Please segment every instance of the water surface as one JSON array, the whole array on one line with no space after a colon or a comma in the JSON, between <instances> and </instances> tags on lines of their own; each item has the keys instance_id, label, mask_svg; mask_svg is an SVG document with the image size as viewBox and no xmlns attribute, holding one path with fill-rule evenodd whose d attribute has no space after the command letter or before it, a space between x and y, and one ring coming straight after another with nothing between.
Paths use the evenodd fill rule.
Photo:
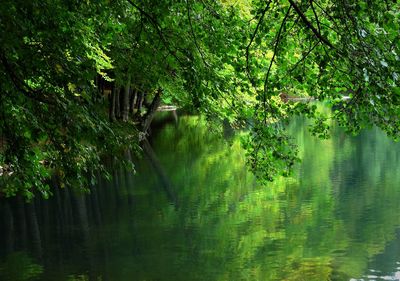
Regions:
<instances>
[{"instance_id":1,"label":"water surface","mask_svg":"<svg viewBox=\"0 0 400 281\"><path fill-rule=\"evenodd\" d=\"M331 139L323 141L310 137L305 120L299 118L291 123L290 132L299 146L302 161L291 178L281 179L262 187L245 167L245 156L238 139L225 130L227 142L222 139L198 117L184 116L177 122L161 123L154 129L151 143L142 159L137 160L137 175L117 168L113 170L114 179L110 182L101 180L88 196L76 195L72 190L58 189L49 201L38 200L28 205L18 198L0 203L0 280L125 280L186 280L307 280L400 280L400 146L392 142L377 129L362 132L358 137L347 136L338 128L334 127Z\"/></svg>"}]
</instances>

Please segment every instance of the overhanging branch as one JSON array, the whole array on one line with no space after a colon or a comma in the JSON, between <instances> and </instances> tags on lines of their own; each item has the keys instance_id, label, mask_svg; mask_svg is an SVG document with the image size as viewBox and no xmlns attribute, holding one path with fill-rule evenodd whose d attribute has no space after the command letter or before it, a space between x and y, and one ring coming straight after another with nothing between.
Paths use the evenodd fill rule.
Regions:
<instances>
[{"instance_id":1,"label":"overhanging branch","mask_svg":"<svg viewBox=\"0 0 400 281\"><path fill-rule=\"evenodd\" d=\"M168 51L168 53L174 57L181 65L183 64L179 58L176 54L170 47L168 41L165 37L161 27L157 21L157 20L152 17L152 16L139 6L136 4L131 0L127 0L128 2L144 16L148 19L155 29L163 44Z\"/></svg>"},{"instance_id":2,"label":"overhanging branch","mask_svg":"<svg viewBox=\"0 0 400 281\"><path fill-rule=\"evenodd\" d=\"M264 85L263 98L263 102L264 112L266 108L266 96L268 88L268 83L269 77L276 55L278 51L278 47L280 42L281 34L284 26L290 13L292 6L293 5L290 5L280 26L276 39L274 47L274 52L270 62L268 70L265 78ZM266 112L265 112L264 117L264 121L266 124Z\"/></svg>"},{"instance_id":3,"label":"overhanging branch","mask_svg":"<svg viewBox=\"0 0 400 281\"><path fill-rule=\"evenodd\" d=\"M32 89L21 79L16 75L11 65L8 61L6 57L3 52L0 52L0 60L5 69L6 73L10 78L11 81L16 89L27 97L38 102L41 102L50 105L56 105L54 104L56 103L49 99L48 95L44 95L42 91Z\"/></svg>"},{"instance_id":4,"label":"overhanging branch","mask_svg":"<svg viewBox=\"0 0 400 281\"><path fill-rule=\"evenodd\" d=\"M268 10L271 3L269 0L262 12L256 27L252 35L249 43L246 47L246 72L249 79L252 85L255 86L255 84L254 80L251 76L249 62L249 56L250 48L254 40L260 26L267 11Z\"/></svg>"},{"instance_id":5,"label":"overhanging branch","mask_svg":"<svg viewBox=\"0 0 400 281\"><path fill-rule=\"evenodd\" d=\"M210 66L207 61L206 62L205 56L200 47L197 41L197 39L193 29L190 13L189 0L186 0L187 15L190 28L190 29L193 39L195 45L197 50L199 53L205 66L209 67Z\"/></svg>"},{"instance_id":6,"label":"overhanging branch","mask_svg":"<svg viewBox=\"0 0 400 281\"><path fill-rule=\"evenodd\" d=\"M310 0L310 5L312 9L316 22L317 22L318 32L321 33L321 28L319 19L313 4L313 0Z\"/></svg>"},{"instance_id":7,"label":"overhanging branch","mask_svg":"<svg viewBox=\"0 0 400 281\"><path fill-rule=\"evenodd\" d=\"M332 43L319 32L312 24L307 18L305 15L293 0L289 0L289 2L293 7L304 23L313 33L319 40L330 47L330 48L335 49Z\"/></svg>"}]
</instances>

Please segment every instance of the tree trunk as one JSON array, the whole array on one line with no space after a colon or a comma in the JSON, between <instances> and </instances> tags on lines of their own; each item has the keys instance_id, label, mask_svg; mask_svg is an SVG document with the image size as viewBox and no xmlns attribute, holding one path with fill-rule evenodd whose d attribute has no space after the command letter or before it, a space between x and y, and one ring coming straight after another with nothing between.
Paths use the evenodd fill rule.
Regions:
<instances>
[{"instance_id":1,"label":"tree trunk","mask_svg":"<svg viewBox=\"0 0 400 281\"><path fill-rule=\"evenodd\" d=\"M161 89L157 90L155 97L153 99L152 103L151 103L147 112L142 122L142 132L145 133L147 132L149 128L153 118L161 101Z\"/></svg>"},{"instance_id":2,"label":"tree trunk","mask_svg":"<svg viewBox=\"0 0 400 281\"><path fill-rule=\"evenodd\" d=\"M143 102L144 94L142 91L138 91L137 94L136 106L137 110L136 115L139 116L140 116L141 110L142 110L142 106Z\"/></svg>"},{"instance_id":3,"label":"tree trunk","mask_svg":"<svg viewBox=\"0 0 400 281\"><path fill-rule=\"evenodd\" d=\"M129 103L129 113L132 117L133 113L136 99L137 90L131 90L130 98Z\"/></svg>"},{"instance_id":4,"label":"tree trunk","mask_svg":"<svg viewBox=\"0 0 400 281\"><path fill-rule=\"evenodd\" d=\"M176 125L178 125L179 120L178 115L176 110L173 110L172 112L175 124Z\"/></svg>"},{"instance_id":5,"label":"tree trunk","mask_svg":"<svg viewBox=\"0 0 400 281\"><path fill-rule=\"evenodd\" d=\"M128 76L123 94L122 114L122 118L123 122L127 122L129 117L129 96L130 90L131 78L129 74Z\"/></svg>"},{"instance_id":6,"label":"tree trunk","mask_svg":"<svg viewBox=\"0 0 400 281\"><path fill-rule=\"evenodd\" d=\"M121 117L121 112L120 101L120 97L121 87L117 87L115 93L115 115L117 119L120 119Z\"/></svg>"},{"instance_id":7,"label":"tree trunk","mask_svg":"<svg viewBox=\"0 0 400 281\"><path fill-rule=\"evenodd\" d=\"M110 122L114 122L116 120L115 111L116 106L115 105L116 88L114 84L112 87L112 89L110 98L109 115Z\"/></svg>"}]
</instances>

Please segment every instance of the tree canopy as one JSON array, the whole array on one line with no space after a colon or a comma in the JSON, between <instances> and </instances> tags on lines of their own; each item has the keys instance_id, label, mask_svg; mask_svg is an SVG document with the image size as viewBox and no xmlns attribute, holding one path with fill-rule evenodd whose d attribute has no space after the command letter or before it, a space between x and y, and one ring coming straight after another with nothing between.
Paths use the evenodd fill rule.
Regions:
<instances>
[{"instance_id":1,"label":"tree canopy","mask_svg":"<svg viewBox=\"0 0 400 281\"><path fill-rule=\"evenodd\" d=\"M297 158L296 148L286 133L287 121L292 116L302 114L315 121L311 131L318 137L328 136L328 119L334 119L351 133L357 133L363 128L377 125L393 138L398 138L400 126L399 54L400 6L397 1L299 0L264 1L199 0L171 1L129 0L73 1L55 0L11 1L5 0L0 11L0 81L2 88L0 98L0 192L8 197L20 193L30 199L36 191L46 197L51 193L50 184L55 178L63 185L86 187L95 180L94 170L104 169L102 157L109 154L124 160L122 151L128 149L139 150L139 141L146 137L150 117L160 103L172 104L206 116L210 122L227 121L234 128L246 128L250 132L242 141L247 150L249 165L260 179L271 180L277 174L287 175ZM328 102L333 114L326 114L313 103L287 102L293 97L303 97ZM139 105L146 94L148 98L147 113L141 112ZM137 109L132 105L137 100Z\"/></svg>"}]
</instances>

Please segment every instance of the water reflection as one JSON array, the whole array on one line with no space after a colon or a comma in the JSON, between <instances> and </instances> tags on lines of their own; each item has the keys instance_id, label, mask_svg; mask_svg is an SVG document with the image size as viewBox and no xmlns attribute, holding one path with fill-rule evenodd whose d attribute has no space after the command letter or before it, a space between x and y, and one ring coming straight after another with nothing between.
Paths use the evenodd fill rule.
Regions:
<instances>
[{"instance_id":1,"label":"water reflection","mask_svg":"<svg viewBox=\"0 0 400 281\"><path fill-rule=\"evenodd\" d=\"M138 176L115 169L112 182L101 181L89 196L77 195L66 189L57 190L50 201L37 200L32 204L23 204L19 198L1 202L0 238L1 278L11 267L5 266L7 259L17 251L25 250L32 263L43 269L29 279L10 278L5 280L30 280L40 276L40 280L316 280L398 280L400 268L400 188L400 147L389 140L376 128L355 137L347 137L338 129L334 127L333 137L326 141L315 140L307 133L305 121L300 118L290 123L290 131L299 146L302 160L292 178L278 180L266 187L259 186L244 165L245 158L237 137L227 143L221 140L197 117L180 117L179 124L169 124L154 130L154 136L144 158L138 161Z\"/></svg>"}]
</instances>

